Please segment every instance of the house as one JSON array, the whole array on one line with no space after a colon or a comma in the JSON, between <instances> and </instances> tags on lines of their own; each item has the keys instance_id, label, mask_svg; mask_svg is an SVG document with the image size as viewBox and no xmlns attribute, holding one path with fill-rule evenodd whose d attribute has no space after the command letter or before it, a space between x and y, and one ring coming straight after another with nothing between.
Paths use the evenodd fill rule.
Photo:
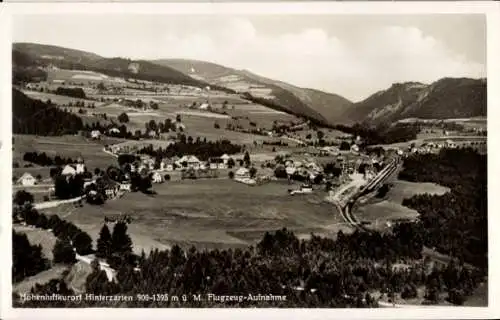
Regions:
<instances>
[{"instance_id":1,"label":"house","mask_svg":"<svg viewBox=\"0 0 500 320\"><path fill-rule=\"evenodd\" d=\"M201 110L207 110L209 106L209 105L208 103L204 103L200 105L199 108Z\"/></svg>"},{"instance_id":2,"label":"house","mask_svg":"<svg viewBox=\"0 0 500 320\"><path fill-rule=\"evenodd\" d=\"M112 128L107 131L111 134L115 133L116 134L120 133L120 130L117 128Z\"/></svg>"},{"instance_id":3,"label":"house","mask_svg":"<svg viewBox=\"0 0 500 320\"><path fill-rule=\"evenodd\" d=\"M286 167L285 172L286 170L287 175L292 175L297 171L295 167Z\"/></svg>"},{"instance_id":4,"label":"house","mask_svg":"<svg viewBox=\"0 0 500 320\"><path fill-rule=\"evenodd\" d=\"M126 182L120 184L120 188L119 189L123 191L131 191L131 183L127 182Z\"/></svg>"},{"instance_id":5,"label":"house","mask_svg":"<svg viewBox=\"0 0 500 320\"><path fill-rule=\"evenodd\" d=\"M227 165L228 162L230 158L230 156L226 154L223 154L220 158L223 162L223 163Z\"/></svg>"},{"instance_id":6,"label":"house","mask_svg":"<svg viewBox=\"0 0 500 320\"><path fill-rule=\"evenodd\" d=\"M218 164L214 162L211 162L209 166L210 169L214 169L212 170L218 169Z\"/></svg>"},{"instance_id":7,"label":"house","mask_svg":"<svg viewBox=\"0 0 500 320\"><path fill-rule=\"evenodd\" d=\"M157 132L153 130L150 130L148 133L149 137L155 138L157 136Z\"/></svg>"},{"instance_id":8,"label":"house","mask_svg":"<svg viewBox=\"0 0 500 320\"><path fill-rule=\"evenodd\" d=\"M117 188L113 187L109 187L105 189L105 193L108 198L114 198L117 194L117 190L118 192Z\"/></svg>"},{"instance_id":9,"label":"house","mask_svg":"<svg viewBox=\"0 0 500 320\"><path fill-rule=\"evenodd\" d=\"M32 174L25 172L17 181L17 183L22 185L25 186L32 186L36 184L36 178L31 175Z\"/></svg>"},{"instance_id":10,"label":"house","mask_svg":"<svg viewBox=\"0 0 500 320\"><path fill-rule=\"evenodd\" d=\"M176 122L174 123L176 130L185 130L186 126L182 123L180 122Z\"/></svg>"},{"instance_id":11,"label":"house","mask_svg":"<svg viewBox=\"0 0 500 320\"><path fill-rule=\"evenodd\" d=\"M101 133L99 130L94 130L92 131L91 132L91 138L96 140L100 139Z\"/></svg>"},{"instance_id":12,"label":"house","mask_svg":"<svg viewBox=\"0 0 500 320\"><path fill-rule=\"evenodd\" d=\"M77 174L76 168L74 166L70 165L66 165L63 169L61 173L64 176L73 176Z\"/></svg>"},{"instance_id":13,"label":"house","mask_svg":"<svg viewBox=\"0 0 500 320\"><path fill-rule=\"evenodd\" d=\"M163 178L159 172L154 172L152 176L152 182L155 183L161 183L163 182Z\"/></svg>"},{"instance_id":14,"label":"house","mask_svg":"<svg viewBox=\"0 0 500 320\"><path fill-rule=\"evenodd\" d=\"M200 164L201 164L200 160L196 157L191 155L186 155L179 159L176 163L177 164L180 166L184 166L185 163L186 167L194 169L200 169Z\"/></svg>"},{"instance_id":15,"label":"house","mask_svg":"<svg viewBox=\"0 0 500 320\"><path fill-rule=\"evenodd\" d=\"M219 163L218 164L218 169L225 169L227 168L227 164L226 164L223 162Z\"/></svg>"},{"instance_id":16,"label":"house","mask_svg":"<svg viewBox=\"0 0 500 320\"><path fill-rule=\"evenodd\" d=\"M235 172L235 178L241 178L239 179L246 178L250 178L250 174L249 169L242 167Z\"/></svg>"},{"instance_id":17,"label":"house","mask_svg":"<svg viewBox=\"0 0 500 320\"><path fill-rule=\"evenodd\" d=\"M355 144L353 144L350 149L352 153L358 153L359 151L359 146Z\"/></svg>"}]
</instances>

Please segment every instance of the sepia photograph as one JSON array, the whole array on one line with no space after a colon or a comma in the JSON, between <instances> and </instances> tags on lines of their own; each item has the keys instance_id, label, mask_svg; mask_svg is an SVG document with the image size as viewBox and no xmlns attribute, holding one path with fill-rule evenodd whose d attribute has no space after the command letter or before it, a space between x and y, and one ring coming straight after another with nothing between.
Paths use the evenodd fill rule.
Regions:
<instances>
[{"instance_id":1,"label":"sepia photograph","mask_svg":"<svg viewBox=\"0 0 500 320\"><path fill-rule=\"evenodd\" d=\"M281 13L237 10L233 13L205 10L175 14L163 11L145 13L123 12L114 14L72 11L10 14L10 83L4 84L11 95L11 136L2 137L2 147L8 149L12 196L6 200L11 211L2 231L8 235L11 282L11 309L78 308L254 308L373 309L487 307L491 287L488 238L487 117L488 102L487 37L491 29L485 12L371 14L351 12Z\"/></svg>"}]
</instances>

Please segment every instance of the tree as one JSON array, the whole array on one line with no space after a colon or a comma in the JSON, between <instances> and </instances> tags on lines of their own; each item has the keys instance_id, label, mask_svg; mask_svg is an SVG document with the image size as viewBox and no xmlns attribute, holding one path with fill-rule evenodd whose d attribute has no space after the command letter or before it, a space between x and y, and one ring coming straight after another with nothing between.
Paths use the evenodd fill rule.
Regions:
<instances>
[{"instance_id":1,"label":"tree","mask_svg":"<svg viewBox=\"0 0 500 320\"><path fill-rule=\"evenodd\" d=\"M257 169L256 168L252 166L249 170L249 173L251 178L255 178L257 171Z\"/></svg>"},{"instance_id":2,"label":"tree","mask_svg":"<svg viewBox=\"0 0 500 320\"><path fill-rule=\"evenodd\" d=\"M180 123L181 121L181 116L182 115L178 114L176 116L176 122Z\"/></svg>"},{"instance_id":3,"label":"tree","mask_svg":"<svg viewBox=\"0 0 500 320\"><path fill-rule=\"evenodd\" d=\"M234 173L235 172L231 171L228 173L228 177L231 179L235 178L234 177Z\"/></svg>"},{"instance_id":4,"label":"tree","mask_svg":"<svg viewBox=\"0 0 500 320\"><path fill-rule=\"evenodd\" d=\"M73 248L68 240L65 240L57 239L53 249L53 259L54 263L63 263L67 264L74 263L76 260L76 256L74 251Z\"/></svg>"},{"instance_id":5,"label":"tree","mask_svg":"<svg viewBox=\"0 0 500 320\"><path fill-rule=\"evenodd\" d=\"M129 122L129 118L127 114L124 112L122 113L118 116L118 119L121 124L122 123L127 123Z\"/></svg>"},{"instance_id":6,"label":"tree","mask_svg":"<svg viewBox=\"0 0 500 320\"><path fill-rule=\"evenodd\" d=\"M214 122L214 128L216 129L220 129L220 125L216 122Z\"/></svg>"},{"instance_id":7,"label":"tree","mask_svg":"<svg viewBox=\"0 0 500 320\"><path fill-rule=\"evenodd\" d=\"M322 140L324 138L324 134L323 131L319 130L315 133L317 133L317 136L318 140Z\"/></svg>"},{"instance_id":8,"label":"tree","mask_svg":"<svg viewBox=\"0 0 500 320\"><path fill-rule=\"evenodd\" d=\"M249 166L251 162L250 156L248 152L249 151L245 151L244 158L243 160L245 164L245 166Z\"/></svg>"},{"instance_id":9,"label":"tree","mask_svg":"<svg viewBox=\"0 0 500 320\"><path fill-rule=\"evenodd\" d=\"M111 241L111 249L112 253L117 253L123 255L128 253L132 253L132 243L131 239L127 233L127 226L125 222L119 222L114 225Z\"/></svg>"},{"instance_id":10,"label":"tree","mask_svg":"<svg viewBox=\"0 0 500 320\"><path fill-rule=\"evenodd\" d=\"M233 168L235 166L235 162L233 158L231 158L233 157L229 158L227 164L229 169Z\"/></svg>"},{"instance_id":11,"label":"tree","mask_svg":"<svg viewBox=\"0 0 500 320\"><path fill-rule=\"evenodd\" d=\"M86 255L92 253L92 238L86 233L82 231L80 231L74 236L72 240L74 248L75 248L77 253L81 255Z\"/></svg>"},{"instance_id":12,"label":"tree","mask_svg":"<svg viewBox=\"0 0 500 320\"><path fill-rule=\"evenodd\" d=\"M20 190L16 192L14 199L14 203L17 205L21 206L25 204L30 204L34 202L34 198L32 194L24 190Z\"/></svg>"},{"instance_id":13,"label":"tree","mask_svg":"<svg viewBox=\"0 0 500 320\"><path fill-rule=\"evenodd\" d=\"M345 151L350 150L350 144L347 142L346 141L342 141L342 143L340 145L339 149L343 151Z\"/></svg>"},{"instance_id":14,"label":"tree","mask_svg":"<svg viewBox=\"0 0 500 320\"><path fill-rule=\"evenodd\" d=\"M107 258L110 256L112 248L112 237L110 232L109 229L106 224L104 224L100 231L98 240L97 241L97 249L96 256L102 258Z\"/></svg>"},{"instance_id":15,"label":"tree","mask_svg":"<svg viewBox=\"0 0 500 320\"><path fill-rule=\"evenodd\" d=\"M12 279L14 283L20 281L26 277L34 275L48 268L49 265L47 259L44 258L42 253L41 246L39 245L32 246L25 234L12 231L12 259L13 257L12 266Z\"/></svg>"}]
</instances>

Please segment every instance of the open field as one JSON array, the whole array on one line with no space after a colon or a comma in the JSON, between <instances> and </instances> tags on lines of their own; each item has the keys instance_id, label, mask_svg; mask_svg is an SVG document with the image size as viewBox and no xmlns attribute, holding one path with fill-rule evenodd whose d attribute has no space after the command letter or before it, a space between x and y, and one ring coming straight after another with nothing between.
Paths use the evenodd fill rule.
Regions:
<instances>
[{"instance_id":1,"label":"open field","mask_svg":"<svg viewBox=\"0 0 500 320\"><path fill-rule=\"evenodd\" d=\"M31 277L29 277L18 283L14 283L12 288L12 292L23 293L29 293L35 284L43 284L47 283L51 280L60 278L63 274L69 267L65 265L56 265L51 268L47 270L41 272Z\"/></svg>"},{"instance_id":2,"label":"open field","mask_svg":"<svg viewBox=\"0 0 500 320\"><path fill-rule=\"evenodd\" d=\"M25 172L29 172L36 175L40 174L44 177L49 177L49 167L42 167L34 166L30 168L24 168L22 164L24 163L22 159L25 152L44 152L49 156L54 157L58 155L62 157L72 157L75 161L78 156L82 156L88 169L93 171L97 167L104 169L111 165L116 164L116 159L112 156L102 151L105 144L113 144L125 140L112 138L96 141L91 141L81 136L74 136L70 135L53 137L47 137L28 135L14 135L14 139L13 162L18 162L21 167L15 168L13 174L19 176Z\"/></svg>"},{"instance_id":3,"label":"open field","mask_svg":"<svg viewBox=\"0 0 500 320\"><path fill-rule=\"evenodd\" d=\"M52 251L57 238L50 232L46 230L40 229L34 227L18 225L13 225L13 230L17 232L26 234L29 240L32 245L41 245L43 254L46 259L53 260L53 255Z\"/></svg>"},{"instance_id":4,"label":"open field","mask_svg":"<svg viewBox=\"0 0 500 320\"><path fill-rule=\"evenodd\" d=\"M315 194L291 197L286 190L295 187L286 183L271 183L256 187L251 187L229 180L198 180L194 181L171 182L153 186L158 195L148 196L138 193L129 193L119 200L109 201L102 206L86 205L65 218L96 237L102 225L104 216L128 214L134 219L129 229L135 248L139 253L141 249L147 250L157 246L168 246L176 243L185 246L195 245L204 248L245 246L260 240L265 232L286 227L293 230L299 235L307 234L311 232L334 235L342 226L337 224L343 221L332 205L323 201L324 193L319 191ZM45 211L63 215L65 212L64 206Z\"/></svg>"},{"instance_id":5,"label":"open field","mask_svg":"<svg viewBox=\"0 0 500 320\"><path fill-rule=\"evenodd\" d=\"M432 194L441 195L449 191L449 188L438 185L434 183L417 183L399 180L396 180L384 199L380 200L372 199L365 205L359 205L353 213L361 220L375 222L383 222L386 220L402 218L413 218L418 216L418 212L414 210L401 205L403 200L403 199L412 197L412 196L425 193Z\"/></svg>"},{"instance_id":6,"label":"open field","mask_svg":"<svg viewBox=\"0 0 500 320\"><path fill-rule=\"evenodd\" d=\"M76 98L67 96L59 95L48 93L44 93L35 91L31 91L23 90L22 92L32 99L39 100L45 102L50 99L54 103L57 105L67 105L71 102L73 104L78 101L84 101L86 105L89 104L95 104L96 107L102 104L102 102L92 101L92 100Z\"/></svg>"}]
</instances>

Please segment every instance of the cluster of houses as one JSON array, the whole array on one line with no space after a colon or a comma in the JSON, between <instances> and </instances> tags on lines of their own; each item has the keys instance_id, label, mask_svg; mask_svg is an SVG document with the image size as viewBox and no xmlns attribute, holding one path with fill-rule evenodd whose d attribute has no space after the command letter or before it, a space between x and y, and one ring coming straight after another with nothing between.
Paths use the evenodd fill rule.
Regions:
<instances>
[{"instance_id":1,"label":"cluster of houses","mask_svg":"<svg viewBox=\"0 0 500 320\"><path fill-rule=\"evenodd\" d=\"M458 144L452 140L448 139L445 141L440 142L436 142L428 141L430 142L425 142L419 146L411 146L406 149L408 150L403 150L399 148L391 148L386 151L397 153L399 155L403 155L405 152L415 154L419 154L434 153L438 152L443 148L457 148Z\"/></svg>"},{"instance_id":2,"label":"cluster of houses","mask_svg":"<svg viewBox=\"0 0 500 320\"><path fill-rule=\"evenodd\" d=\"M86 170L85 166L84 161L81 157L78 157L76 163L72 164L68 164L64 166L60 174L68 178L77 174L83 174ZM31 173L26 172L16 181L18 185L27 186L32 186L37 185L38 181Z\"/></svg>"}]
</instances>

